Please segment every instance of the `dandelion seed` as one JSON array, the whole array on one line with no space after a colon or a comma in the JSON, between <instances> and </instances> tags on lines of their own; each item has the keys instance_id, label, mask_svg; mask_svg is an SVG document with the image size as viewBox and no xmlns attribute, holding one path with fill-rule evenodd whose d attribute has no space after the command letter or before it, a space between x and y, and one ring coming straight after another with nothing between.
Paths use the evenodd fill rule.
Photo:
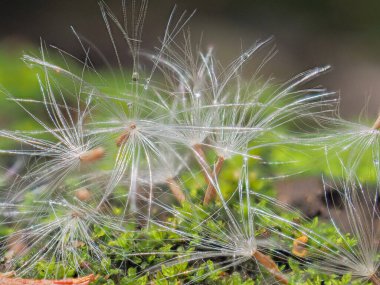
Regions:
<instances>
[{"instance_id":1,"label":"dandelion seed","mask_svg":"<svg viewBox=\"0 0 380 285\"><path fill-rule=\"evenodd\" d=\"M86 133L85 120L91 111L91 94L88 98L84 107L80 107L82 104L80 94L76 94L78 110L69 106L65 99L61 89L57 86L58 91L53 91L53 86L48 74L45 74L45 86L39 79L43 100L42 104L45 108L49 118L50 122L55 127L50 127L49 123L45 123L23 105L23 101L11 97L11 100L20 106L31 118L41 125L43 129L39 131L8 131L4 130L0 131L0 136L4 138L10 139L30 147L30 150L2 150L1 153L12 154L19 154L31 157L36 157L40 158L33 167L29 168L27 172L16 186L18 187L17 194L12 198L15 200L19 199L26 191L35 189L44 185L43 194L48 196L52 194L64 178L71 174L83 164L90 166L93 162L97 161L105 155L105 149L99 146L100 142L100 137L95 137ZM50 139L46 138L39 138L40 135L50 136ZM62 104L58 104L58 100L62 100ZM42 157L45 161L40 163Z\"/></svg>"},{"instance_id":2,"label":"dandelion seed","mask_svg":"<svg viewBox=\"0 0 380 285\"><path fill-rule=\"evenodd\" d=\"M16 208L24 208L25 210L18 213L14 232L10 237L17 237L8 244L8 248L13 248L21 242L27 245L18 254L13 256L8 262L13 266L19 264L20 260L26 260L15 270L21 275L25 275L35 268L38 262L43 261L51 262L56 261L64 265L65 270L74 270L79 273L82 273L81 264L83 260L83 252L87 258L93 261L100 261L105 257L103 252L99 247L108 247L100 240L94 240L92 234L93 227L97 227L101 229L110 228L112 231L122 233L124 230L118 218L102 214L83 202L74 199L75 203L70 203L64 199L61 200L41 202L35 202L36 206L27 207L22 205L12 205Z\"/></svg>"},{"instance_id":3,"label":"dandelion seed","mask_svg":"<svg viewBox=\"0 0 380 285\"><path fill-rule=\"evenodd\" d=\"M152 65L147 74L141 62L142 30L147 9L147 1L131 2L131 8L122 0L123 21L119 21L104 1L99 4L120 71L122 87L110 94L83 79L86 71L95 72L101 83L108 86L107 82L94 68L87 48L78 34L74 31L85 54L81 76L46 61L43 51L41 59L25 56L25 61L43 66L45 81L39 80L45 108L51 122L45 123L23 105L30 101L12 98L44 129L30 132L12 131L0 131L0 136L28 145L32 150L3 151L3 153L22 154L45 159L42 163L38 161L22 178L21 186L9 189L18 196L10 199L11 203L0 203L0 211L7 225L13 225L16 231L3 242L7 245L2 251L12 268L23 260L16 273L23 275L29 274L39 261L52 261L64 264L64 276L68 270L81 274L89 268L84 257L101 264L110 247L108 233L126 232L125 221L121 218L104 214L108 210L119 212L122 203L123 219L128 210L143 217L147 224L151 223L187 242L195 251L160 252L178 257L146 269L142 273L178 263L213 259L222 270L247 265L258 273L266 272L279 283L288 284L288 278L276 262L278 257L284 259L290 253L299 258L309 256L331 261L343 252L347 268L353 269L355 255L332 244L331 248L322 243L317 244L327 252L326 256L312 246L320 237L293 221L288 224L303 234L295 238L268 226L261 219L270 217L274 223L287 221L273 211L266 211L252 205L257 198L265 198L249 189L247 166L248 158L259 159L251 151L271 144L261 140L264 135L274 133L281 127L308 118L317 121L324 121L336 102L329 93L321 89L297 90L301 85L326 71L328 67L310 70L293 78L273 91L269 87L269 80L259 85L256 77L262 66L275 54L272 50L246 85L242 83L242 66L271 40L257 42L225 66L221 65L210 47L204 53L199 49L191 50L190 33L184 33L184 46L174 41L190 18L183 12L176 23L172 13L156 53L146 55ZM185 171L193 176L193 166L189 164L189 155L195 156L207 184L203 200L205 206L218 197L221 207L213 211L192 203L181 183L181 174ZM243 174L233 195L226 199L218 182L218 177L225 161L237 155L244 158ZM125 76L119 52L120 48L112 32L115 28L120 31L130 50L133 62L130 76ZM73 107L66 101L66 90L56 83L49 71L72 78L75 102ZM115 151L113 171L95 171L83 176L83 168L92 166L106 155ZM161 187L169 191L182 206L178 208L159 200L153 191ZM91 275L76 279L48 280L44 284L86 284L96 279ZM378 267L363 267L369 264L364 262L356 270L365 275L364 280L377 280ZM22 205L22 194L30 190L44 192L32 206ZM151 217L151 205L173 215L173 220L161 220ZM8 280L9 274L0 276L0 281L31 284L34 280L15 278ZM212 167L207 160L209 150L215 151L217 158ZM94 228L103 230L105 236L93 238ZM96 120L93 110L97 107L103 119ZM347 273L336 265L329 272ZM104 189L99 200L92 189ZM147 202L148 214L144 214L140 202ZM379 118L371 131L376 134L380 126ZM283 239L291 241L293 246L284 247ZM140 253L126 252L124 257L141 255ZM102 147L109 139L114 147ZM207 276L195 276L194 283ZM49 135L51 139L41 139L39 135ZM56 49L65 58L68 54ZM161 72L162 78L156 77L156 72ZM93 96L97 101L98 105L92 104ZM96 182L90 179L102 175ZM155 255L161 253L149 252L145 255ZM131 21L127 16L130 10L132 14ZM189 274L197 269L191 269L184 273ZM322 269L323 262L315 266ZM118 206L113 208L115 199Z\"/></svg>"},{"instance_id":4,"label":"dandelion seed","mask_svg":"<svg viewBox=\"0 0 380 285\"><path fill-rule=\"evenodd\" d=\"M122 99L118 96L113 98L107 95L96 93L102 103L99 107L116 119L103 122L95 123L92 135L106 134L106 136L117 134L116 143L118 150L115 161L114 167L105 190L104 197L99 203L99 207L105 203L117 186L123 179L125 174L129 172L128 178L130 182L126 205L132 212L137 210L136 200L140 186L138 185L140 172L148 171L150 179L149 192L150 202L153 198L152 168L153 164L164 162L165 153L160 153L161 146L167 149L173 148L172 143L178 135L170 125L172 118L169 113L170 105L169 97L161 88L154 86L154 74L158 66L158 62L167 47L176 37L188 20L183 12L178 21L174 23L175 8L171 15L162 40L162 45L152 58L152 70L147 73L142 70L140 62L142 29L147 7L147 1L143 1L138 4L133 4L127 10L127 3L123 0L123 22L119 21L104 1L100 4L103 18L120 68L120 72L124 81L123 92L129 90ZM119 48L114 40L111 25L115 26L122 34L131 52L133 61L132 72L132 87L128 86L129 82L124 75L121 61L118 52ZM139 21L134 22L127 19L127 12L131 12L133 20L137 14Z\"/></svg>"},{"instance_id":5,"label":"dandelion seed","mask_svg":"<svg viewBox=\"0 0 380 285\"><path fill-rule=\"evenodd\" d=\"M281 248L281 241L273 235L266 239L257 238L255 234L258 225L255 224L255 209L250 205L252 197L247 185L246 175L243 176L235 193L239 200L239 208L233 209L229 203L233 198L225 201L221 194L221 190L217 184L216 187L217 191L223 207L212 213L207 213L196 205L190 204L182 210L178 210L167 205L157 202L155 204L176 217L181 223L177 225L173 225L169 222L161 221L151 221L165 230L169 231L189 242L195 250L189 253L178 254L178 257L163 263L166 266L170 266L179 262L187 262L201 260L224 258L226 260L220 263L220 269L223 270L243 264L252 262L272 275L276 280L282 284L288 284L287 277L279 269L277 265L267 253L272 252L271 256L282 256L276 249ZM202 276L192 281L195 282L208 276ZM244 167L242 172L246 174L246 168ZM154 270L157 266L149 269Z\"/></svg>"},{"instance_id":6,"label":"dandelion seed","mask_svg":"<svg viewBox=\"0 0 380 285\"><path fill-rule=\"evenodd\" d=\"M189 165L187 165L187 157L180 157L178 151L167 150L163 149L159 152L166 153L165 157L158 165L152 164L151 170L152 176L149 172L147 173L141 173L139 179L142 186L148 186L152 184L158 187L159 185L166 184L173 195L178 202L182 203L186 200L186 196L183 190L183 188L178 178L177 178L183 170L188 171L191 175L192 171Z\"/></svg>"},{"instance_id":7,"label":"dandelion seed","mask_svg":"<svg viewBox=\"0 0 380 285\"><path fill-rule=\"evenodd\" d=\"M168 48L159 61L163 69L164 76L171 79L174 98L178 98L176 107L180 109L172 115L176 122L181 142L192 149L201 167L206 181L209 186L204 199L205 204L209 203L215 195L213 184L220 170L223 161L235 155L246 156L256 159L259 157L249 154L250 150L266 146L257 139L267 133L273 132L278 128L288 123L296 122L301 119L323 117L325 113L331 112L331 107L335 108L336 100L329 97L333 94L320 90L296 90L299 86L326 71L329 67L317 68L303 73L290 80L275 91L268 91L268 83L252 87L253 82L243 88L241 81L241 70L244 63L271 40L256 43L240 55L224 68L216 64L217 60L210 48L205 55L199 49L194 52L188 48ZM211 171L205 158L203 147L207 147L215 150L218 156L214 171ZM184 34L184 43L186 47L191 46L190 36ZM271 54L263 60L258 70L271 58ZM255 147L247 147L251 143L256 143ZM173 78L173 73L178 78Z\"/></svg>"},{"instance_id":8,"label":"dandelion seed","mask_svg":"<svg viewBox=\"0 0 380 285\"><path fill-rule=\"evenodd\" d=\"M313 230L292 221L265 212L257 213L264 216L277 224L277 223L286 224L294 231L300 232L302 236L295 239L282 232L283 239L287 239L293 243L292 252L297 258L308 256L301 261L309 267L315 269L319 272L327 274L334 274L340 276L348 274L352 275L352 280L358 280L362 282L371 282L378 284L380 264L379 255L379 244L377 240L378 232L378 224L380 221L380 216L376 205L378 197L379 189L372 193L369 189L365 189L358 181L353 179L351 170L344 170L350 174L347 180L339 182L332 187L325 183L325 191L332 188L336 190L340 197L343 203L345 211L344 216L347 222L347 231L341 228L340 218L334 217L331 213L332 209L337 206L333 200L330 204L326 196L331 223L337 238L335 239L328 238L323 235L317 233Z\"/></svg>"},{"instance_id":9,"label":"dandelion seed","mask_svg":"<svg viewBox=\"0 0 380 285\"><path fill-rule=\"evenodd\" d=\"M380 161L380 130L376 127L378 123L378 118L372 127L360 123L352 122L339 118L331 118L327 120L327 126L324 127L326 133L322 133L319 137L306 138L306 143L316 146L321 145L330 156L336 156L345 161L352 173L347 175L356 176L359 166L372 169L366 173L377 176L380 170L375 161ZM369 165L367 161L368 156L374 163L373 165Z\"/></svg>"}]
</instances>

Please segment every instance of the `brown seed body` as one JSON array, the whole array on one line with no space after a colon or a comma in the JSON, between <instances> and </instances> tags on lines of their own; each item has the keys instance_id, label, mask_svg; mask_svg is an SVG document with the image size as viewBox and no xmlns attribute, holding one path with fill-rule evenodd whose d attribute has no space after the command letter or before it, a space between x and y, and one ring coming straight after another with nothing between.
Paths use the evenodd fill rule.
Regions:
<instances>
[{"instance_id":1,"label":"brown seed body","mask_svg":"<svg viewBox=\"0 0 380 285\"><path fill-rule=\"evenodd\" d=\"M131 124L129 127L129 129L124 132L116 139L116 143L117 147L119 147L129 139L131 133L131 129L132 130L136 129L136 125L135 124Z\"/></svg>"},{"instance_id":2,"label":"brown seed body","mask_svg":"<svg viewBox=\"0 0 380 285\"><path fill-rule=\"evenodd\" d=\"M80 188L76 190L75 191L75 197L81 201L85 202L90 200L92 195L91 196L91 192L86 188Z\"/></svg>"},{"instance_id":3,"label":"brown seed body","mask_svg":"<svg viewBox=\"0 0 380 285\"><path fill-rule=\"evenodd\" d=\"M259 263L269 271L276 279L278 281L282 284L288 284L288 280L286 278L281 272L278 268L276 264L272 259L272 258L258 251L255 251L252 255L256 260Z\"/></svg>"},{"instance_id":4,"label":"brown seed body","mask_svg":"<svg viewBox=\"0 0 380 285\"><path fill-rule=\"evenodd\" d=\"M120 147L123 143L127 141L130 135L130 133L131 132L127 131L125 132L119 136L116 140L116 143L117 147Z\"/></svg>"},{"instance_id":5,"label":"brown seed body","mask_svg":"<svg viewBox=\"0 0 380 285\"><path fill-rule=\"evenodd\" d=\"M105 149L102 147L98 147L84 153L79 156L79 158L81 162L90 163L98 160L105 156Z\"/></svg>"}]
</instances>

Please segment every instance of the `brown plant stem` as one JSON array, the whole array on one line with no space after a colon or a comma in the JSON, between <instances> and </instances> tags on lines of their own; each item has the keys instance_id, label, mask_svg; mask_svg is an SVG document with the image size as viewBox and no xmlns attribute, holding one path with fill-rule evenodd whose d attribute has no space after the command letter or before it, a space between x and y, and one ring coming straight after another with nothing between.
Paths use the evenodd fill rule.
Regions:
<instances>
[{"instance_id":1,"label":"brown plant stem","mask_svg":"<svg viewBox=\"0 0 380 285\"><path fill-rule=\"evenodd\" d=\"M370 281L375 285L380 285L380 278L375 274L371 276Z\"/></svg>"},{"instance_id":2,"label":"brown plant stem","mask_svg":"<svg viewBox=\"0 0 380 285\"><path fill-rule=\"evenodd\" d=\"M87 285L96 280L97 276L93 274L88 275L83 277L75 278L71 278L56 280L40 279L42 280L34 279L26 279L15 277L11 277L14 276L14 272L12 272L8 273L0 274L0 285L32 285L32 284L36 285L40 284L41 285L75 285L73 284L82 285Z\"/></svg>"},{"instance_id":3,"label":"brown plant stem","mask_svg":"<svg viewBox=\"0 0 380 285\"><path fill-rule=\"evenodd\" d=\"M288 280L287 279L281 272L278 268L276 264L272 259L272 258L256 250L252 255L258 263L259 263L271 273L275 278L278 281L282 284L288 284Z\"/></svg>"},{"instance_id":4,"label":"brown plant stem","mask_svg":"<svg viewBox=\"0 0 380 285\"><path fill-rule=\"evenodd\" d=\"M11 272L0 273L0 278L10 278L15 276L16 275L15 271L9 271Z\"/></svg>"},{"instance_id":5,"label":"brown plant stem","mask_svg":"<svg viewBox=\"0 0 380 285\"><path fill-rule=\"evenodd\" d=\"M203 203L204 205L208 205L211 201L215 199L217 193L214 185L211 180L210 182L209 180L208 186L206 190ZM217 178L220 172L224 162L224 157L220 156L218 156L218 158L215 164L213 174L214 177Z\"/></svg>"},{"instance_id":6,"label":"brown plant stem","mask_svg":"<svg viewBox=\"0 0 380 285\"><path fill-rule=\"evenodd\" d=\"M375 122L372 128L376 130L380 130L380 114L379 116Z\"/></svg>"},{"instance_id":7,"label":"brown plant stem","mask_svg":"<svg viewBox=\"0 0 380 285\"><path fill-rule=\"evenodd\" d=\"M186 199L185 195L182 190L180 186L174 178L170 178L166 181L169 187L169 188L174 196L178 202L182 204Z\"/></svg>"},{"instance_id":8,"label":"brown plant stem","mask_svg":"<svg viewBox=\"0 0 380 285\"><path fill-rule=\"evenodd\" d=\"M196 145L193 145L193 150L195 151L196 155L195 155L198 162L200 166L204 177L208 185L210 182L210 175L211 171L207 163L206 155L205 154L203 150L202 145L198 144L194 144Z\"/></svg>"}]
</instances>

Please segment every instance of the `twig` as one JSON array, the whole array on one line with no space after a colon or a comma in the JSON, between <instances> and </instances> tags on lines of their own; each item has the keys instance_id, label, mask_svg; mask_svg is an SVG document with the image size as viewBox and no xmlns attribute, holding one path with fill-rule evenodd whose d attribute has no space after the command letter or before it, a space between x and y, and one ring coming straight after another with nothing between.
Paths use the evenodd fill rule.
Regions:
<instances>
[{"instance_id":1,"label":"twig","mask_svg":"<svg viewBox=\"0 0 380 285\"><path fill-rule=\"evenodd\" d=\"M21 278L13 277L16 273L12 271L13 272L1 273L0 274L0 285L34 285L32 284L39 285L88 285L90 282L95 281L96 277L94 274L90 274L90 275L78 278L72 278L56 280L36 279L25 279Z\"/></svg>"}]
</instances>

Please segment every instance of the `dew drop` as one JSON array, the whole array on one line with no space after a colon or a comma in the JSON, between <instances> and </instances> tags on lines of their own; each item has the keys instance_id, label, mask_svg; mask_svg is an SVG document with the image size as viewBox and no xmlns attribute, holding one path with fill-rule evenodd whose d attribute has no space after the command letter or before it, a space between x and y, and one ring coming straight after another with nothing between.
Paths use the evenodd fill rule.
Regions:
<instances>
[{"instance_id":1,"label":"dew drop","mask_svg":"<svg viewBox=\"0 0 380 285\"><path fill-rule=\"evenodd\" d=\"M149 78L148 77L145 81L144 90L147 90L149 86L151 79Z\"/></svg>"},{"instance_id":2,"label":"dew drop","mask_svg":"<svg viewBox=\"0 0 380 285\"><path fill-rule=\"evenodd\" d=\"M137 72L133 72L132 77L132 81L135 82L139 81L139 73Z\"/></svg>"},{"instance_id":3,"label":"dew drop","mask_svg":"<svg viewBox=\"0 0 380 285\"><path fill-rule=\"evenodd\" d=\"M241 59L244 61L245 61L249 58L249 54L248 53L244 53L241 55Z\"/></svg>"}]
</instances>

